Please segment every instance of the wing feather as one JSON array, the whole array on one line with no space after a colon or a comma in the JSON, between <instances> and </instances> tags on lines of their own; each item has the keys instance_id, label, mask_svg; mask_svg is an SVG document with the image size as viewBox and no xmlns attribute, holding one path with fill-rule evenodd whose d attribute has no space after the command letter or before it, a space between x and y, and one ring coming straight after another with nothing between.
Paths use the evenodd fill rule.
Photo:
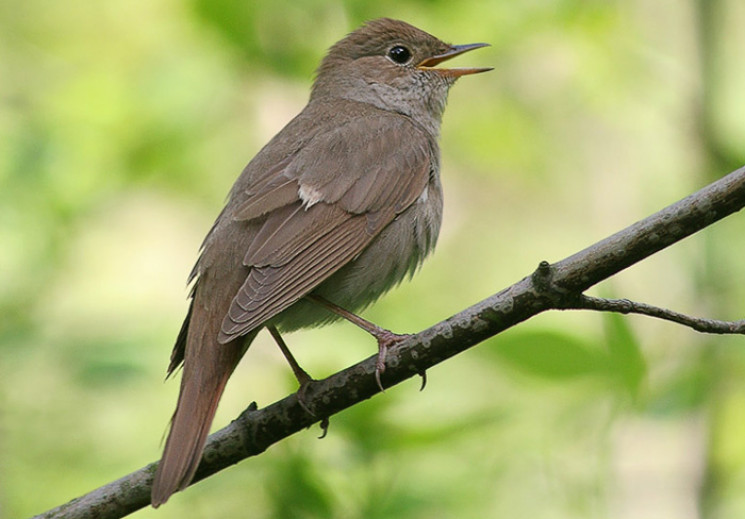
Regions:
<instances>
[{"instance_id":1,"label":"wing feather","mask_svg":"<svg viewBox=\"0 0 745 519\"><path fill-rule=\"evenodd\" d=\"M244 193L245 198L234 214L234 219L248 221L259 227L246 250L243 263L249 269L245 281L235 296L224 319L218 339L220 343L226 343L260 326L299 300L360 254L382 229L419 198L429 182L434 151L425 133L402 115L383 113L353 121L316 137L272 175L261 175L260 181ZM299 192L303 188L320 198L315 204L304 204ZM351 143L361 143L356 150L351 147Z\"/></svg>"},{"instance_id":2,"label":"wing feather","mask_svg":"<svg viewBox=\"0 0 745 519\"><path fill-rule=\"evenodd\" d=\"M244 284L235 298L225 319L218 339L220 343L225 343L255 328L287 308L304 296L353 258L369 240L369 235L365 232L366 218L360 215L352 219L347 219L331 233L311 244L301 255L297 255L289 262L279 267L268 266L252 268Z\"/></svg>"},{"instance_id":3,"label":"wing feather","mask_svg":"<svg viewBox=\"0 0 745 519\"><path fill-rule=\"evenodd\" d=\"M255 195L250 198L236 210L233 219L239 221L250 221L265 215L272 211L294 203L298 197L298 185L296 179L284 179L283 181L275 185L270 186L265 190Z\"/></svg>"}]
</instances>

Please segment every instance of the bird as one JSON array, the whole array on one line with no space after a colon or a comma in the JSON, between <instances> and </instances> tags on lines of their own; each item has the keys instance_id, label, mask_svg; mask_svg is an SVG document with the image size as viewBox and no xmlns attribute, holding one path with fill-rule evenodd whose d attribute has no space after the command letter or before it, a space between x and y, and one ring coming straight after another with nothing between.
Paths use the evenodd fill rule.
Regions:
<instances>
[{"instance_id":1,"label":"bird","mask_svg":"<svg viewBox=\"0 0 745 519\"><path fill-rule=\"evenodd\" d=\"M401 337L364 320L355 315L406 277L411 277L435 245L441 224L443 206L438 138L449 89L462 76L485 72L492 68L445 68L437 66L448 59L488 44L451 45L403 21L383 17L365 23L332 46L318 68L307 105L248 164L233 185L225 205L201 246L199 257L188 279L191 287L189 308L172 352L168 375L183 367L178 400L162 456L155 473L151 494L152 507L158 507L190 484L199 465L207 436L227 381L259 331L266 328L278 342L302 386L309 378L292 358L279 333L317 326L346 317L369 331L378 339L377 381L385 367L385 351Z\"/></svg>"}]
</instances>

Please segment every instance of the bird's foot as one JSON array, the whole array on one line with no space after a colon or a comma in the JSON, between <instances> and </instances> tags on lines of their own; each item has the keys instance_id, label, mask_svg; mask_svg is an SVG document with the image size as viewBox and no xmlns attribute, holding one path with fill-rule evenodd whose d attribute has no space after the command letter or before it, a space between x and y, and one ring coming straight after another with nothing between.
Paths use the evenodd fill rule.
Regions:
<instances>
[{"instance_id":1,"label":"bird's foot","mask_svg":"<svg viewBox=\"0 0 745 519\"><path fill-rule=\"evenodd\" d=\"M376 382L382 393L385 391L381 381L381 376L384 372L386 368L385 364L388 350L394 348L399 344L411 336L410 334L397 334L387 330L378 327L374 332L369 330L368 331L375 336L378 342L378 355L376 364L375 375Z\"/></svg>"},{"instance_id":2,"label":"bird's foot","mask_svg":"<svg viewBox=\"0 0 745 519\"><path fill-rule=\"evenodd\" d=\"M381 375L385 370L385 361L388 350L396 346L412 335L408 334L396 334L373 323L335 304L316 294L308 294L306 298L325 307L332 312L349 321L374 336L378 343L378 356L376 365L375 376L376 382L381 391L385 391L381 381ZM426 384L426 375L422 375L423 379L421 390Z\"/></svg>"},{"instance_id":3,"label":"bird's foot","mask_svg":"<svg viewBox=\"0 0 745 519\"><path fill-rule=\"evenodd\" d=\"M298 403L310 416L316 417L315 412L312 411L307 398L307 391L311 383L316 381L303 370L300 370L300 372L296 371L294 373L298 381L299 385L296 395Z\"/></svg>"}]
</instances>

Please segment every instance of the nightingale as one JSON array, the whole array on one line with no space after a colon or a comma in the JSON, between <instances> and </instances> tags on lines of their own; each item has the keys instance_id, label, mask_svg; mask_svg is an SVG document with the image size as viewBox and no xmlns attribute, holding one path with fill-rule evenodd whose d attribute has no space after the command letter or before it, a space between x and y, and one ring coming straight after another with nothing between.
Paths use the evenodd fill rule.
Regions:
<instances>
[{"instance_id":1,"label":"nightingale","mask_svg":"<svg viewBox=\"0 0 745 519\"><path fill-rule=\"evenodd\" d=\"M188 281L192 284L189 310L176 341L167 374L184 364L179 396L161 461L154 478L151 499L155 508L190 483L196 471L219 400L229 377L261 328L271 331L302 384L307 378L286 349L278 332L325 324L344 316L367 329L379 339L378 383L387 345L395 343L397 336L350 314L361 310L407 276L411 276L435 245L441 222L443 200L440 179L439 129L450 86L461 76L483 72L491 68L436 68L441 62L487 44L451 45L406 23L386 18L370 21L332 46L318 68L308 104L250 162L233 185L225 206L202 244L200 255Z\"/></svg>"}]
</instances>

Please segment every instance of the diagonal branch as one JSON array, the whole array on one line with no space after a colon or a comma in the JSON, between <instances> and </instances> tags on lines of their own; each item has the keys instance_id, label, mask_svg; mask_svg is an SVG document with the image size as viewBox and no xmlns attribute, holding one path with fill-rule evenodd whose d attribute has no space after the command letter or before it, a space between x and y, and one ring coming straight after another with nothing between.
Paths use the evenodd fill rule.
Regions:
<instances>
[{"instance_id":1,"label":"diagonal branch","mask_svg":"<svg viewBox=\"0 0 745 519\"><path fill-rule=\"evenodd\" d=\"M586 289L643 259L745 207L745 166L702 189L696 193L553 265L543 261L532 275L450 318L408 338L389 352L382 381L385 386L395 385L545 310L567 308L567 303L580 301ZM371 397L380 391L375 381L376 357L373 356L325 379L311 383L305 391L304 400L314 411L314 416L308 413L293 394L262 409L253 404L228 426L210 436L195 482L251 456L259 454L275 443L325 418ZM42 518L94 518L101 519L122 517L149 504L150 488L156 464L152 464L57 508L36 516Z\"/></svg>"},{"instance_id":2,"label":"diagonal branch","mask_svg":"<svg viewBox=\"0 0 745 519\"><path fill-rule=\"evenodd\" d=\"M631 313L649 316L677 323L691 328L699 332L717 334L745 334L745 319L734 321L726 321L704 318L693 317L681 313L647 304L626 299L612 299L598 298L582 294L573 302L569 302L559 309L574 310L582 309L613 312L627 314Z\"/></svg>"}]
</instances>

